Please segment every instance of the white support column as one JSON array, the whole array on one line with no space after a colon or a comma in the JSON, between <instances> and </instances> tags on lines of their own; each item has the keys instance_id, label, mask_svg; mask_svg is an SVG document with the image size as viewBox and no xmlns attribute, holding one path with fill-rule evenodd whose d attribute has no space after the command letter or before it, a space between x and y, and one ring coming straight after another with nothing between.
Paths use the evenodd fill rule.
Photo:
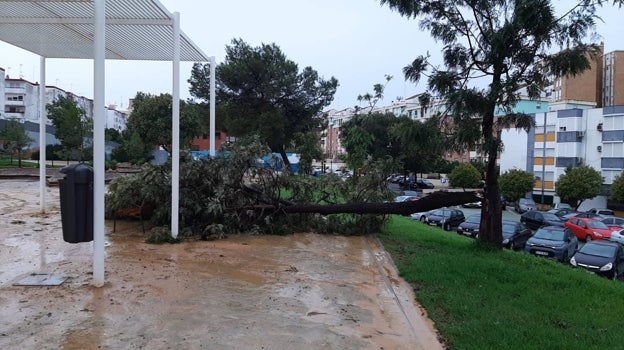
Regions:
<instances>
[{"instance_id":1,"label":"white support column","mask_svg":"<svg viewBox=\"0 0 624 350\"><path fill-rule=\"evenodd\" d=\"M94 213L94 238L93 247L94 251L93 262L93 283L96 287L100 287L104 285L105 235L104 208L104 195L105 173L104 159L105 155L104 132L105 80L105 4L106 0L95 0L94 55L94 118L93 122L94 149L93 153L94 165L94 203L93 207Z\"/></svg>"},{"instance_id":2,"label":"white support column","mask_svg":"<svg viewBox=\"0 0 624 350\"><path fill-rule=\"evenodd\" d=\"M47 117L46 104L46 91L45 89L46 85L45 78L46 72L45 70L46 66L45 57L41 56L40 59L40 78L39 101L39 148L40 152L39 159L40 194L40 212L45 214L46 206L46 200L45 196L46 184L46 121Z\"/></svg>"},{"instance_id":3,"label":"white support column","mask_svg":"<svg viewBox=\"0 0 624 350\"><path fill-rule=\"evenodd\" d=\"M180 152L179 141L180 137L179 132L180 102L180 89L179 85L180 73L180 16L179 12L174 12L173 15L173 57L173 85L172 108L172 164L171 189L172 193L171 198L171 234L173 238L177 238L179 231L179 168Z\"/></svg>"},{"instance_id":4,"label":"white support column","mask_svg":"<svg viewBox=\"0 0 624 350\"><path fill-rule=\"evenodd\" d=\"M216 135L215 118L215 105L216 101L215 90L215 79L216 65L216 61L213 55L210 59L210 95L209 99L210 127L210 156L213 157L215 156L215 139Z\"/></svg>"}]
</instances>

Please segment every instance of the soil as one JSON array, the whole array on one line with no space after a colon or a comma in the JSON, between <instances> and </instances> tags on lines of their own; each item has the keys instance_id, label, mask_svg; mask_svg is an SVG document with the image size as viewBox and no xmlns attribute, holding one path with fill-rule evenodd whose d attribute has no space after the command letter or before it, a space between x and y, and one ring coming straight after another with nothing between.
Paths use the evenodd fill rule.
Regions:
<instances>
[{"instance_id":1,"label":"soil","mask_svg":"<svg viewBox=\"0 0 624 350\"><path fill-rule=\"evenodd\" d=\"M179 244L153 245L145 243L140 222L118 222L114 233L112 222L107 222L105 284L101 289L92 286L92 243L69 244L63 241L57 187L46 187L46 214L39 213L37 180L0 178L0 349L363 349L443 349L433 325L421 307L415 303L412 288L399 278L390 257L373 236L350 237L328 236L305 233L286 236L232 236L220 241L187 241ZM32 274L53 274L67 279L60 286L20 286L15 283Z\"/></svg>"}]
</instances>

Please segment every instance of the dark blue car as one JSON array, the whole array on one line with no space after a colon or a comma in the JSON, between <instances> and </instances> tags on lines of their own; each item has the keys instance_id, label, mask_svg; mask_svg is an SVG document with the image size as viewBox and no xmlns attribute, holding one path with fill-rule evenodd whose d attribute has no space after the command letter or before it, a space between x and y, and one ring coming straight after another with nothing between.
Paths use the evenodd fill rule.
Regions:
<instances>
[{"instance_id":1,"label":"dark blue car","mask_svg":"<svg viewBox=\"0 0 624 350\"><path fill-rule=\"evenodd\" d=\"M573 266L583 268L590 272L609 278L616 279L624 272L624 249L620 243L601 240L588 242L571 258L570 262Z\"/></svg>"}]
</instances>

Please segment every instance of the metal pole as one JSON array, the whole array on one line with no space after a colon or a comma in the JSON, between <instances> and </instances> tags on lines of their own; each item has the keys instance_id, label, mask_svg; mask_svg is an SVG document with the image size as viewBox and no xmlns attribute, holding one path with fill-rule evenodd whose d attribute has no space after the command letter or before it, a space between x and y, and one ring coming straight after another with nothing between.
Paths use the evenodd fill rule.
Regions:
<instances>
[{"instance_id":1,"label":"metal pole","mask_svg":"<svg viewBox=\"0 0 624 350\"><path fill-rule=\"evenodd\" d=\"M179 231L179 166L180 150L179 143L180 135L179 131L180 99L179 83L180 75L179 65L180 59L180 16L179 12L173 12L173 41L174 45L173 50L173 81L172 114L172 191L171 214L171 234L173 238L177 238Z\"/></svg>"},{"instance_id":2,"label":"metal pole","mask_svg":"<svg viewBox=\"0 0 624 350\"><path fill-rule=\"evenodd\" d=\"M45 79L46 69L45 57L40 57L40 80L39 103L39 149L40 153L39 158L40 193L40 212L45 214L46 198L45 200L46 178L46 118L46 93L45 88L46 84Z\"/></svg>"},{"instance_id":3,"label":"metal pole","mask_svg":"<svg viewBox=\"0 0 624 350\"><path fill-rule=\"evenodd\" d=\"M105 155L104 142L105 70L105 4L106 0L95 0L94 54L94 128L93 132L94 140L94 150L93 154L94 164L94 203L93 207L94 213L94 241L93 245L94 249L93 266L93 282L96 287L100 287L104 285L104 235L105 231L104 212L104 186L105 180L104 176L105 172L104 159Z\"/></svg>"},{"instance_id":4,"label":"metal pole","mask_svg":"<svg viewBox=\"0 0 624 350\"><path fill-rule=\"evenodd\" d=\"M545 111L544 115L543 124L544 122L543 129L543 141L542 162L542 169L541 190L541 204L544 205L545 203L544 193L545 185L545 174L546 152L546 139L547 133L546 126L547 118L547 114Z\"/></svg>"},{"instance_id":5,"label":"metal pole","mask_svg":"<svg viewBox=\"0 0 624 350\"><path fill-rule=\"evenodd\" d=\"M210 108L210 156L213 157L215 156L215 140L216 134L215 115L216 93L215 88L216 82L215 84L216 65L216 61L213 55L210 59L210 102L209 100Z\"/></svg>"}]
</instances>

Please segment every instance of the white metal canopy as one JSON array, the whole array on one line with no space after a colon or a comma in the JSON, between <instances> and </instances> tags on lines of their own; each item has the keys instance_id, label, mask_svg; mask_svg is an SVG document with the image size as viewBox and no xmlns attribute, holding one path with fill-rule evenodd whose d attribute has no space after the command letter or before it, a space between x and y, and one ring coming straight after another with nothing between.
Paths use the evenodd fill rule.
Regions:
<instances>
[{"instance_id":1,"label":"white metal canopy","mask_svg":"<svg viewBox=\"0 0 624 350\"><path fill-rule=\"evenodd\" d=\"M0 40L47 58L62 58L93 59L94 25L95 8L93 0L81 0L15 1L0 0ZM105 21L105 34L106 38L105 59L168 61L173 61L173 20L173 14L156 0L106 0ZM180 36L180 61L208 62L209 58L181 31Z\"/></svg>"},{"instance_id":2,"label":"white metal canopy","mask_svg":"<svg viewBox=\"0 0 624 350\"><path fill-rule=\"evenodd\" d=\"M211 154L214 154L214 57L207 57L180 29L179 13L171 13L156 0L57 0L37 1L33 0L13 1L0 0L0 40L34 53L41 56L40 86L45 87L45 58L94 59L94 246L93 270L94 286L104 285L104 109L105 59L173 61L172 142L172 205L171 230L174 237L178 234L179 168L179 61L210 62L211 70L210 126L211 140ZM40 210L45 211L45 152L40 152ZM45 145L45 89L40 88L40 145Z\"/></svg>"}]
</instances>

